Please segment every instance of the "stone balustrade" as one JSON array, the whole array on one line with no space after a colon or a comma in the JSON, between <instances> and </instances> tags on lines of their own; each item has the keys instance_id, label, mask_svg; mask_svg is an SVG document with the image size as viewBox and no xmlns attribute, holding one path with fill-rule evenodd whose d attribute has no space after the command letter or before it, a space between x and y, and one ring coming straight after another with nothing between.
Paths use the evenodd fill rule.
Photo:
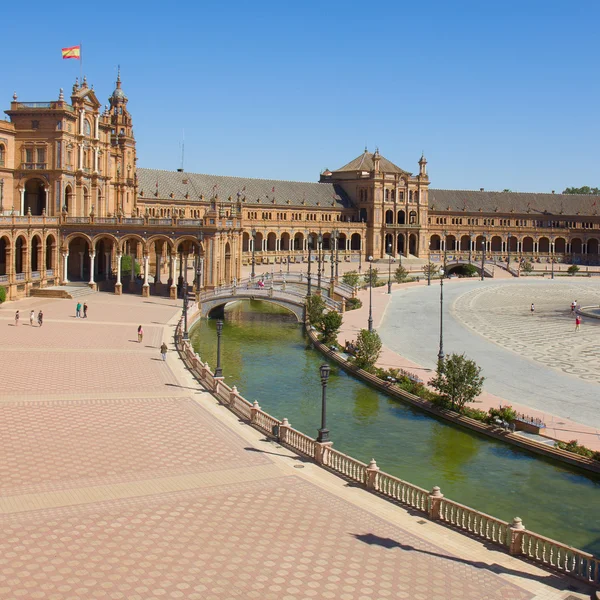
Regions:
<instances>
[{"instance_id":1,"label":"stone balustrade","mask_svg":"<svg viewBox=\"0 0 600 600\"><path fill-rule=\"evenodd\" d=\"M280 421L262 410L257 402L251 403L240 395L235 386L230 388L221 378L215 378L208 365L194 352L190 341L182 338L183 319L179 321L175 333L175 342L180 355L197 380L236 414L267 435L275 436L282 445L304 456L314 458L316 462L380 495L412 508L434 521L438 521L503 548L512 555L521 556L552 570L558 571L589 583L600 585L600 560L592 555L526 529L520 518L516 517L511 524L446 498L437 486L429 491L381 471L373 458L368 465L333 449L331 441L322 443L292 428L286 418ZM200 317L198 313L191 318L192 323Z\"/></svg>"}]
</instances>

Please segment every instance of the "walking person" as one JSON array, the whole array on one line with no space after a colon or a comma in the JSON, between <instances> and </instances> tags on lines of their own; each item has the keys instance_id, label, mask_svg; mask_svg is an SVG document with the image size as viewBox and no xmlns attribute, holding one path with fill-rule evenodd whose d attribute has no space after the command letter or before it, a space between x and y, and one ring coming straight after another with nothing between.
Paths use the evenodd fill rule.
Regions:
<instances>
[{"instance_id":1,"label":"walking person","mask_svg":"<svg viewBox=\"0 0 600 600\"><path fill-rule=\"evenodd\" d=\"M576 316L575 325L575 332L580 331L581 321L581 319L580 315L578 315Z\"/></svg>"},{"instance_id":2,"label":"walking person","mask_svg":"<svg viewBox=\"0 0 600 600\"><path fill-rule=\"evenodd\" d=\"M17 310L15 314L15 326L18 326L19 322L20 316L19 310Z\"/></svg>"},{"instance_id":3,"label":"walking person","mask_svg":"<svg viewBox=\"0 0 600 600\"><path fill-rule=\"evenodd\" d=\"M576 300L571 303L571 314L574 314L577 305L577 301Z\"/></svg>"},{"instance_id":4,"label":"walking person","mask_svg":"<svg viewBox=\"0 0 600 600\"><path fill-rule=\"evenodd\" d=\"M143 329L141 324L138 328L137 333L138 339L138 343L141 343L143 339Z\"/></svg>"},{"instance_id":5,"label":"walking person","mask_svg":"<svg viewBox=\"0 0 600 600\"><path fill-rule=\"evenodd\" d=\"M41 309L38 314L38 325L41 327L43 324L43 313Z\"/></svg>"},{"instance_id":6,"label":"walking person","mask_svg":"<svg viewBox=\"0 0 600 600\"><path fill-rule=\"evenodd\" d=\"M34 326L35 311L32 309L30 313L30 326Z\"/></svg>"},{"instance_id":7,"label":"walking person","mask_svg":"<svg viewBox=\"0 0 600 600\"><path fill-rule=\"evenodd\" d=\"M76 309L76 318L81 318L81 311L82 307L81 302L77 302Z\"/></svg>"},{"instance_id":8,"label":"walking person","mask_svg":"<svg viewBox=\"0 0 600 600\"><path fill-rule=\"evenodd\" d=\"M168 348L165 342L163 340L162 346L161 344L160 350L163 362L164 361L166 361L166 357L168 349Z\"/></svg>"},{"instance_id":9,"label":"walking person","mask_svg":"<svg viewBox=\"0 0 600 600\"><path fill-rule=\"evenodd\" d=\"M87 318L87 314L88 306L86 302L84 302L83 307L83 318Z\"/></svg>"},{"instance_id":10,"label":"walking person","mask_svg":"<svg viewBox=\"0 0 600 600\"><path fill-rule=\"evenodd\" d=\"M532 302L530 310L532 315L534 314L535 310L534 302L533 304Z\"/></svg>"}]
</instances>

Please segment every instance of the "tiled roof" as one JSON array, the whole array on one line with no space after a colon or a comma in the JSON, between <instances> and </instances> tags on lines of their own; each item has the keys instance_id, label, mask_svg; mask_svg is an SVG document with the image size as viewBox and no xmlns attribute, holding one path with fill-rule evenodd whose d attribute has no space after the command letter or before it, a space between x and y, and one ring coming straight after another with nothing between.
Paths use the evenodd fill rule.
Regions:
<instances>
[{"instance_id":1,"label":"tiled roof","mask_svg":"<svg viewBox=\"0 0 600 600\"><path fill-rule=\"evenodd\" d=\"M372 171L374 168L374 164L373 160L374 154L365 150L365 152L344 166L334 171L334 172L347 171ZM387 173L396 173L410 175L412 174L405 171L382 156L380 156L380 171Z\"/></svg>"},{"instance_id":2,"label":"tiled roof","mask_svg":"<svg viewBox=\"0 0 600 600\"><path fill-rule=\"evenodd\" d=\"M479 212L491 214L496 213L513 213L535 215L595 215L600 214L600 196L573 194L559 194L481 191L429 189L429 207L432 212Z\"/></svg>"},{"instance_id":3,"label":"tiled roof","mask_svg":"<svg viewBox=\"0 0 600 600\"><path fill-rule=\"evenodd\" d=\"M329 208L346 208L352 205L342 188L332 183L314 183L244 178L158 170L139 168L137 172L140 197L149 199L200 200L201 194L206 202L215 196L222 200L239 200L247 204L267 205L290 205Z\"/></svg>"}]
</instances>

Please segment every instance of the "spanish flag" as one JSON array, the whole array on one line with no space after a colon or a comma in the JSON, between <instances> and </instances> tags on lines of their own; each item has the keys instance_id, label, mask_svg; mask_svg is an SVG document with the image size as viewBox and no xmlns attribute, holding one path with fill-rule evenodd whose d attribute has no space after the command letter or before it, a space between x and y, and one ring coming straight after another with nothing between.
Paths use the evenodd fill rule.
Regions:
<instances>
[{"instance_id":1,"label":"spanish flag","mask_svg":"<svg viewBox=\"0 0 600 600\"><path fill-rule=\"evenodd\" d=\"M81 46L74 46L72 47L62 48L62 59L81 59Z\"/></svg>"}]
</instances>

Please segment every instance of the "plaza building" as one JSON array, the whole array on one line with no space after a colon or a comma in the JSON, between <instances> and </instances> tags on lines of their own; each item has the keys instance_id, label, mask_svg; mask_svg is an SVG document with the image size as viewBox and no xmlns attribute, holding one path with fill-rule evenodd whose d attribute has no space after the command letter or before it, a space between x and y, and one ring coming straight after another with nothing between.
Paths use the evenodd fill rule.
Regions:
<instances>
[{"instance_id":1,"label":"plaza building","mask_svg":"<svg viewBox=\"0 0 600 600\"><path fill-rule=\"evenodd\" d=\"M360 268L371 256L375 261L389 256L444 261L450 270L458 264L493 260L497 265L517 267L521 261L599 264L600 221L596 197L587 195L542 194L431 189L425 156L421 156L415 174L404 170L376 152L365 151L338 170L325 169L315 183L245 178L138 168L132 118L120 76L105 108L85 79L74 84L68 101L61 90L57 100L44 102L21 101L15 93L7 114L10 120L0 121L0 285L6 286L10 299L29 295L33 289L77 281L86 282L95 289L176 296L190 265L196 269L195 289L211 288L240 279L242 266L305 263L319 254L336 277L341 262Z\"/></svg>"}]
</instances>

